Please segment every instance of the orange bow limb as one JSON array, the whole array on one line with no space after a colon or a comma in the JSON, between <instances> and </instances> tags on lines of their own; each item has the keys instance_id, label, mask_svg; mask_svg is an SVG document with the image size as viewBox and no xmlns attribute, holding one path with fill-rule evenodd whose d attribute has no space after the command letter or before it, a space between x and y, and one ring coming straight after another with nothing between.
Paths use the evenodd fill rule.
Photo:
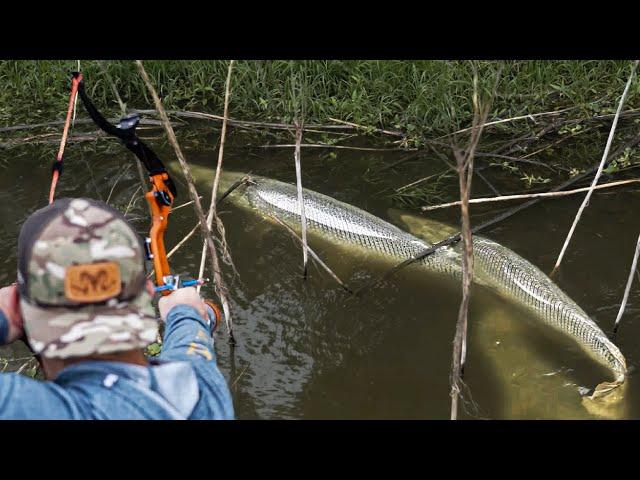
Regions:
<instances>
[{"instance_id":1,"label":"orange bow limb","mask_svg":"<svg viewBox=\"0 0 640 480\"><path fill-rule=\"evenodd\" d=\"M144 195L151 209L152 221L152 226L150 230L150 249L153 256L152 260L154 265L156 284L159 286L165 285L164 277L171 275L164 242L164 236L168 223L168 217L171 210L174 197L164 182L170 178L166 172L151 176L152 189ZM160 292L164 295L171 294L170 290Z\"/></svg>"}]
</instances>

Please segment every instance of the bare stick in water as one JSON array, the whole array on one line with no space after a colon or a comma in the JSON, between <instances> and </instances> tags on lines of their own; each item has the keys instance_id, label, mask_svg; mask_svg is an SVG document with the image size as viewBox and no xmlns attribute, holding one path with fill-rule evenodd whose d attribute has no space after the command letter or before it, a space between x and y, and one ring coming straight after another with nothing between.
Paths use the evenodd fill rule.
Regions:
<instances>
[{"instance_id":1,"label":"bare stick in water","mask_svg":"<svg viewBox=\"0 0 640 480\"><path fill-rule=\"evenodd\" d=\"M224 112L218 157L215 175L213 182L210 207L207 217L207 226L211 228L214 217L219 234L223 258L231 265L233 264L226 245L226 240L224 226L217 214L216 206L217 204L216 200L223 159L226 135L230 92L230 83L234 60L230 60L225 86ZM206 240L203 244L198 278L203 278L206 253ZM200 291L200 285L196 288Z\"/></svg>"},{"instance_id":2,"label":"bare stick in water","mask_svg":"<svg viewBox=\"0 0 640 480\"><path fill-rule=\"evenodd\" d=\"M632 262L631 269L627 282L622 302L617 316L614 324L613 333L617 333L620 321L623 315L628 299L632 283L633 283L634 272L636 271L638 262L638 258L640 254L640 234L638 238L634 255Z\"/></svg>"},{"instance_id":3,"label":"bare stick in water","mask_svg":"<svg viewBox=\"0 0 640 480\"><path fill-rule=\"evenodd\" d=\"M456 158L458 170L461 201L461 235L464 253L462 257L462 299L460 305L454 338L451 377L451 420L456 420L458 413L458 402L460 394L463 374L466 359L467 343L468 311L470 287L472 282L474 265L472 233L469 214L469 199L473 175L473 166L474 154L488 116L491 104L501 73L502 68L498 71L492 95L488 101L480 105L477 70L474 63L473 96L473 105L474 113L469 148L465 151L454 147L454 154Z\"/></svg>"},{"instance_id":4,"label":"bare stick in water","mask_svg":"<svg viewBox=\"0 0 640 480\"><path fill-rule=\"evenodd\" d=\"M345 290L350 293L354 292L343 282L340 279L319 257L307 244L306 249L308 252L329 275ZM297 235L295 231L291 227L281 220L275 216L271 215L266 215L275 221L285 228L305 249L305 245L301 237Z\"/></svg>"},{"instance_id":5,"label":"bare stick in water","mask_svg":"<svg viewBox=\"0 0 640 480\"><path fill-rule=\"evenodd\" d=\"M488 203L535 198L554 198L572 195L590 190L592 187L585 187L567 191L551 192L553 191L530 194L507 195L494 197L469 199L469 203L474 204ZM599 185L593 188L593 190L605 189L640 182L640 179L631 179L627 180L622 180ZM430 211L455 206L461 205L461 200L442 204L422 207L422 211Z\"/></svg>"},{"instance_id":6,"label":"bare stick in water","mask_svg":"<svg viewBox=\"0 0 640 480\"><path fill-rule=\"evenodd\" d=\"M601 161L588 193L580 206L563 246L552 272L550 276L553 276L560 266L565 253L579 220L590 199L594 189L601 175L608 157L609 151L613 140L619 117L626 99L636 71L639 62L637 59L634 63L623 93L620 99L616 113L614 117L605 148Z\"/></svg>"},{"instance_id":7,"label":"bare stick in water","mask_svg":"<svg viewBox=\"0 0 640 480\"><path fill-rule=\"evenodd\" d=\"M220 273L218 258L212 233L208 226L196 188L191 170L185 158L177 141L175 134L163 105L141 61L135 60L141 75L149 91L153 98L156 109L164 125L169 141L172 146L181 166L188 188L189 195L194 203L194 210L199 221L202 236L206 239L210 254L211 265L214 277L214 284L221 301L225 315L225 320L231 343L235 343L232 327L232 321L229 304L227 299L225 286Z\"/></svg>"},{"instance_id":8,"label":"bare stick in water","mask_svg":"<svg viewBox=\"0 0 640 480\"><path fill-rule=\"evenodd\" d=\"M300 125L296 124L296 140L294 156L296 172L296 178L298 199L298 203L300 206L301 230L301 235L303 251L303 279L307 277L308 251L306 225L306 218L303 197L303 193L301 176L300 147L302 139L302 129Z\"/></svg>"}]
</instances>

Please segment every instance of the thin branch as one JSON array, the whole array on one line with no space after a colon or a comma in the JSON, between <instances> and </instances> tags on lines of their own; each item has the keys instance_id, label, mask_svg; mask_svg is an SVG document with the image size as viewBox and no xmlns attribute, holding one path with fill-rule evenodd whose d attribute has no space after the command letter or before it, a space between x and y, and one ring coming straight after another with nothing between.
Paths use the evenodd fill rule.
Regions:
<instances>
[{"instance_id":1,"label":"thin branch","mask_svg":"<svg viewBox=\"0 0 640 480\"><path fill-rule=\"evenodd\" d=\"M169 258L176 252L177 252L180 247L193 236L200 226L198 222L196 224L188 234L173 247L167 255L167 258Z\"/></svg>"},{"instance_id":2,"label":"thin branch","mask_svg":"<svg viewBox=\"0 0 640 480\"><path fill-rule=\"evenodd\" d=\"M120 96L114 81L109 72L107 67L103 61L99 59L98 64L103 74L106 78L115 97L120 109L123 116L126 114L126 104L122 100Z\"/></svg>"},{"instance_id":3,"label":"thin branch","mask_svg":"<svg viewBox=\"0 0 640 480\"><path fill-rule=\"evenodd\" d=\"M384 148L364 147L360 147L339 145L317 144L301 144L300 147L311 148L343 149L345 150L368 151L416 151L419 149L413 148ZM265 145L261 145L260 148L297 148L297 144L267 144Z\"/></svg>"},{"instance_id":4,"label":"thin branch","mask_svg":"<svg viewBox=\"0 0 640 480\"><path fill-rule=\"evenodd\" d=\"M638 238L630 272L625 289L623 299L618 313L614 324L613 333L616 334L619 326L619 323L624 313L628 299L631 287L633 282L634 272L636 272L638 262L638 258L640 254L640 234Z\"/></svg>"},{"instance_id":5,"label":"thin branch","mask_svg":"<svg viewBox=\"0 0 640 480\"><path fill-rule=\"evenodd\" d=\"M37 124L23 124L5 127L0 128L0 132L4 132L35 129L53 126L63 125L65 122L63 119L58 121L54 121ZM140 119L140 125L153 126L163 126L160 121L152 119ZM94 123L92 119L76 119L75 125L93 124ZM117 123L120 119L114 118L107 120L111 123ZM154 110L149 112L155 112Z\"/></svg>"},{"instance_id":6,"label":"thin branch","mask_svg":"<svg viewBox=\"0 0 640 480\"><path fill-rule=\"evenodd\" d=\"M489 122L483 125L482 128L499 124L508 123L516 121L523 120L527 119L532 120L536 117L545 116L556 116L564 112L577 108L578 107L570 107L554 111L544 112L534 114L530 114L513 117L505 119L501 119ZM481 128L478 126L472 126L436 138L435 140L439 140L445 138L470 131L474 129Z\"/></svg>"},{"instance_id":7,"label":"thin branch","mask_svg":"<svg viewBox=\"0 0 640 480\"><path fill-rule=\"evenodd\" d=\"M108 204L110 200L114 190L123 175L127 173L131 165L129 164L128 163L115 180L111 188L108 196L105 202L106 203Z\"/></svg>"},{"instance_id":8,"label":"thin branch","mask_svg":"<svg viewBox=\"0 0 640 480\"><path fill-rule=\"evenodd\" d=\"M613 140L619 117L631 86L639 62L637 59L634 63L623 93L620 99L616 113L610 130L609 135L601 161L588 193L580 206L563 246L552 272L552 276L560 266L565 253L567 249L580 218L590 199L594 189L601 175L608 158L610 148Z\"/></svg>"},{"instance_id":9,"label":"thin branch","mask_svg":"<svg viewBox=\"0 0 640 480\"><path fill-rule=\"evenodd\" d=\"M508 162L523 163L540 166L554 171L556 170L553 167L549 165L539 161L529 160L524 158L516 157L505 155L490 153L480 152L476 152L475 156L478 157L492 158L503 159L507 160Z\"/></svg>"},{"instance_id":10,"label":"thin branch","mask_svg":"<svg viewBox=\"0 0 640 480\"><path fill-rule=\"evenodd\" d=\"M301 125L296 125L296 141L294 154L294 158L296 174L296 182L298 202L300 209L301 236L303 251L303 279L306 279L307 275L308 254L307 235L307 225L301 177L301 171L300 150L302 139L302 130Z\"/></svg>"},{"instance_id":11,"label":"thin branch","mask_svg":"<svg viewBox=\"0 0 640 480\"><path fill-rule=\"evenodd\" d=\"M461 203L461 238L463 243L462 268L462 298L459 309L453 345L450 394L452 399L450 420L456 420L458 413L458 403L466 360L469 298L474 267L473 242L469 211L469 200L473 176L473 167L474 155L487 119L502 71L502 66L498 71L490 99L482 104L479 95L478 76L476 66L474 62L473 97L473 124L469 146L465 152L458 148L454 148L454 155L457 162Z\"/></svg>"},{"instance_id":12,"label":"thin branch","mask_svg":"<svg viewBox=\"0 0 640 480\"><path fill-rule=\"evenodd\" d=\"M397 161L380 169L377 173L381 173L392 169L406 162L414 159L419 155L418 153L414 151Z\"/></svg>"},{"instance_id":13,"label":"thin branch","mask_svg":"<svg viewBox=\"0 0 640 480\"><path fill-rule=\"evenodd\" d=\"M329 117L328 120L345 125L351 126L355 128L367 131L367 132L372 131L383 134L398 137L404 138L405 134L399 131L393 131L381 129L373 127L369 127L350 122L345 121Z\"/></svg>"},{"instance_id":14,"label":"thin branch","mask_svg":"<svg viewBox=\"0 0 640 480\"><path fill-rule=\"evenodd\" d=\"M26 368L31 366L34 362L37 369L39 366L38 360L35 356L28 359L16 372L17 374L21 374Z\"/></svg>"},{"instance_id":15,"label":"thin branch","mask_svg":"<svg viewBox=\"0 0 640 480\"><path fill-rule=\"evenodd\" d=\"M139 185L132 195L128 204L125 210L124 214L125 218L129 212L130 209L137 200L136 195L143 188Z\"/></svg>"},{"instance_id":16,"label":"thin branch","mask_svg":"<svg viewBox=\"0 0 640 480\"><path fill-rule=\"evenodd\" d=\"M437 177L444 175L449 169L444 170L444 171L427 176L417 180L411 183L404 185L395 189L396 193L398 193L415 186L428 180L434 177L439 176Z\"/></svg>"},{"instance_id":17,"label":"thin branch","mask_svg":"<svg viewBox=\"0 0 640 480\"><path fill-rule=\"evenodd\" d=\"M227 77L225 85L224 116L221 133L217 164L211 194L211 199L209 211L207 217L207 224L210 229L215 218L216 226L218 231L223 259L230 265L234 266L227 248L224 225L218 216L216 208L217 204L216 200L222 166L226 136L228 112L230 95L230 83L234 60L229 61ZM201 259L198 278L202 278L204 271L206 252L206 241L202 248ZM200 286L197 290L200 291Z\"/></svg>"},{"instance_id":18,"label":"thin branch","mask_svg":"<svg viewBox=\"0 0 640 480\"><path fill-rule=\"evenodd\" d=\"M474 172L490 189L495 195L500 196L502 195L500 191L479 171Z\"/></svg>"},{"instance_id":19,"label":"thin branch","mask_svg":"<svg viewBox=\"0 0 640 480\"><path fill-rule=\"evenodd\" d=\"M343 282L340 279L320 258L307 244L306 249L313 259L346 291L353 294L353 291ZM285 228L302 246L305 249L305 245L302 239L296 233L292 228L280 219L273 215L267 214L267 216L275 221Z\"/></svg>"},{"instance_id":20,"label":"thin branch","mask_svg":"<svg viewBox=\"0 0 640 480\"><path fill-rule=\"evenodd\" d=\"M166 112L158 95L141 61L135 60L141 75L154 101L155 107L163 122L169 141L172 146L181 166L187 184L190 197L194 204L194 210L199 221L201 233L206 240L209 248L210 254L211 265L214 276L214 284L221 301L225 314L225 320L231 342L235 342L233 335L231 314L226 294L226 290L220 274L218 258L212 233L208 226L197 192L191 170L181 150Z\"/></svg>"},{"instance_id":21,"label":"thin branch","mask_svg":"<svg viewBox=\"0 0 640 480\"><path fill-rule=\"evenodd\" d=\"M4 143L0 143L0 149L8 149L20 146L24 144L60 144L60 134L52 133L38 135L18 138L9 139ZM118 140L113 137L109 137L104 131L96 131L67 137L67 143L71 144L83 142L91 142L99 140L116 141ZM140 137L144 139L151 139L152 137Z\"/></svg>"},{"instance_id":22,"label":"thin branch","mask_svg":"<svg viewBox=\"0 0 640 480\"><path fill-rule=\"evenodd\" d=\"M541 193L525 194L507 195L494 197L469 199L469 204L475 204L488 203L535 198L557 198L572 195L590 190L592 187L585 187L572 190L555 192L551 191ZM593 190L605 189L640 182L640 179L631 179L607 183L596 186ZM452 202L430 206L425 206L420 209L423 211L429 211L461 205L461 200Z\"/></svg>"},{"instance_id":23,"label":"thin branch","mask_svg":"<svg viewBox=\"0 0 640 480\"><path fill-rule=\"evenodd\" d=\"M174 207L172 207L171 213L175 212L177 210L193 204L193 201L190 200L190 201L184 203L178 206ZM198 198L201 199L203 198L199 194Z\"/></svg>"},{"instance_id":24,"label":"thin branch","mask_svg":"<svg viewBox=\"0 0 640 480\"><path fill-rule=\"evenodd\" d=\"M525 159L531 157L541 153L546 150L554 147L561 143L566 141L577 136L593 130L593 127L587 127L569 135L566 135L559 139L535 151L525 155L520 158Z\"/></svg>"},{"instance_id":25,"label":"thin branch","mask_svg":"<svg viewBox=\"0 0 640 480\"><path fill-rule=\"evenodd\" d=\"M227 120L228 125L237 127L250 126L268 129L294 131L295 125L291 124L266 122L250 121L240 120L229 118ZM193 111L171 110L166 113L179 117L219 121L223 121L225 117L217 115ZM305 132L310 129L337 130L355 130L355 128L347 125L333 125L307 124L304 128ZM136 112L146 114L154 114L155 110L133 110Z\"/></svg>"}]
</instances>

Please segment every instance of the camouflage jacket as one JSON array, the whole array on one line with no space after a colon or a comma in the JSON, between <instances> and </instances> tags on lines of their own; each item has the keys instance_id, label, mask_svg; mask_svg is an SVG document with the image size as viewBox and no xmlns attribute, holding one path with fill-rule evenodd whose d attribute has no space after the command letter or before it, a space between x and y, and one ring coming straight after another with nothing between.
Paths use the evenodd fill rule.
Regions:
<instances>
[{"instance_id":1,"label":"camouflage jacket","mask_svg":"<svg viewBox=\"0 0 640 480\"><path fill-rule=\"evenodd\" d=\"M167 318L161 354L146 367L112 361L86 361L71 365L62 370L54 381L39 381L14 373L0 374L0 419L234 419L234 413L231 396L226 382L216 364L214 344L205 321L194 308L184 305L173 307ZM6 330L6 320L0 311L0 338Z\"/></svg>"}]
</instances>

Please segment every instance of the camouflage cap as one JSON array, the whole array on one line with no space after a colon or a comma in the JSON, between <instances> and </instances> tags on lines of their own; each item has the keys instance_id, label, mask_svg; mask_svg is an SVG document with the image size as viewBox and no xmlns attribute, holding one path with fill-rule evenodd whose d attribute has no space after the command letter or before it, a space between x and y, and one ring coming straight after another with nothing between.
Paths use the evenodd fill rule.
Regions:
<instances>
[{"instance_id":1,"label":"camouflage cap","mask_svg":"<svg viewBox=\"0 0 640 480\"><path fill-rule=\"evenodd\" d=\"M61 199L31 215L23 225L18 242L18 288L27 337L34 351L48 358L66 358L141 348L156 340L157 322L151 296L145 289L145 248L140 238L118 211L103 203L87 199Z\"/></svg>"}]
</instances>

